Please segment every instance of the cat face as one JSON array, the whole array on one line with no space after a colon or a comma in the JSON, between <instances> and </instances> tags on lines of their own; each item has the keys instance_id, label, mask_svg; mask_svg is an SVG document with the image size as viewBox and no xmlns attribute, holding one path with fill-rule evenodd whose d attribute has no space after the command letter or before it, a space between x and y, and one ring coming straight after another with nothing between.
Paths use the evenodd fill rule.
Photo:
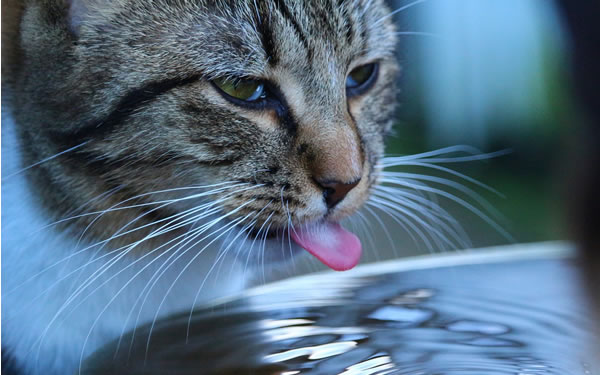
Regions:
<instances>
[{"instance_id":1,"label":"cat face","mask_svg":"<svg viewBox=\"0 0 600 375\"><path fill-rule=\"evenodd\" d=\"M388 10L381 1L119 1L107 3L99 2L39 2L25 11L21 41L26 62L19 68L15 88L15 112L28 164L66 150L72 150L40 166L31 174L49 212L59 219L81 205L88 211L104 211L100 218L87 216L68 222L78 232L87 227L86 235L97 241L112 236L133 220L137 229L112 241L121 245L145 238L150 247L163 240L147 235L158 226L181 222L165 238L203 220L218 220L223 231L234 228L248 240L258 236L266 240L304 226L335 223L353 214L363 205L378 177L377 163L383 152L383 139L393 120L397 66L394 54L396 41ZM272 239L270 247L281 247L281 240ZM296 243L303 243L302 235L295 234Z\"/></svg>"}]
</instances>

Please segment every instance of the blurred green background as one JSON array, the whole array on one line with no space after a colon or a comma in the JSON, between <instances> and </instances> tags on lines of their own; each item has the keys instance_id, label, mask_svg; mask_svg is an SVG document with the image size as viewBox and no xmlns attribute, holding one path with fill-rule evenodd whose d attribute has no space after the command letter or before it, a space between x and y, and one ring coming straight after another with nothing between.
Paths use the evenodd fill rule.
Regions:
<instances>
[{"instance_id":1,"label":"blurred green background","mask_svg":"<svg viewBox=\"0 0 600 375\"><path fill-rule=\"evenodd\" d=\"M436 184L431 185L452 193L482 210L510 235L505 235L465 208L441 196L438 203L457 220L468 235L470 245L430 246L413 231L412 236L390 217L382 212L377 215L383 224L363 210L363 217L354 219L347 225L362 237L364 249L363 263L412 255L514 243L568 239L565 196L569 172L565 167L570 156L570 122L575 116L571 86L567 69L569 48L552 2L545 0L412 0L389 2L399 31L399 57L402 68L400 79L399 107L395 132L387 141L386 155L409 155L455 145L473 146L484 152L508 150L508 154L481 161L443 164L497 190L501 196L454 176L422 168L396 167L390 170L441 177L464 184L482 196L500 214L495 216L464 193ZM324 269L317 261L308 257L294 267L302 272Z\"/></svg>"}]
</instances>

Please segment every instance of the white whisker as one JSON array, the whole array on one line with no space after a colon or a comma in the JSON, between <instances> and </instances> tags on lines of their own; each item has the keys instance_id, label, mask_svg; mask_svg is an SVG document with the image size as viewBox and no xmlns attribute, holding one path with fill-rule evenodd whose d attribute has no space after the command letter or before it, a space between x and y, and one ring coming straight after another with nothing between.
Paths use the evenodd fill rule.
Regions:
<instances>
[{"instance_id":1,"label":"white whisker","mask_svg":"<svg viewBox=\"0 0 600 375\"><path fill-rule=\"evenodd\" d=\"M179 245L179 249L170 256L161 266L149 280L146 286L140 295L140 297L146 294L138 310L138 314L135 323L129 350L131 352L133 345L133 341L135 337L135 332L138 325L142 310L149 296L151 291L161 278L168 270L174 264L190 250L194 248L209 237L215 234L220 230L224 230L226 226L210 233L199 240L195 240L206 231L214 226L217 222L213 220L213 224L204 228L205 226L200 227L201 230L196 233L183 244ZM231 223L227 224L231 228L244 221L249 214L246 217L233 220ZM184 246L188 247L178 255L177 254ZM202 252L206 247L214 242L213 240L199 252ZM175 260L170 259L176 256ZM226 234L230 230L225 230ZM135 304L134 306L130 312L134 310ZM182 276L181 272L178 277ZM150 288L145 292L146 288Z\"/></svg>"},{"instance_id":2,"label":"white whisker","mask_svg":"<svg viewBox=\"0 0 600 375\"><path fill-rule=\"evenodd\" d=\"M434 225L438 226L443 231L444 231L454 238L455 241L463 247L470 247L471 243L466 234L458 224L458 230L449 226L445 221L451 221L451 225L453 220L450 215L440 215L433 210L428 209L424 211L422 206L414 203L408 200L402 199L385 194L374 193L377 197L386 200L392 204L392 202L413 211L416 214L421 214Z\"/></svg>"},{"instance_id":3,"label":"white whisker","mask_svg":"<svg viewBox=\"0 0 600 375\"><path fill-rule=\"evenodd\" d=\"M385 224L374 211L370 208L368 204L367 203L364 207L365 210L371 214L371 215L379 224L389 242L392 247L395 256L398 256L398 252L396 246L396 244L389 232ZM367 218L365 220L368 222Z\"/></svg>"},{"instance_id":4,"label":"white whisker","mask_svg":"<svg viewBox=\"0 0 600 375\"><path fill-rule=\"evenodd\" d=\"M412 173L390 172L385 172L381 175L384 176L386 182L392 181L397 181L401 184L409 183L413 183L419 180L432 182L452 188L463 193L480 205L494 216L497 217L501 216L499 212L486 200L480 195L471 189L463 185L453 181L439 177L416 174Z\"/></svg>"},{"instance_id":5,"label":"white whisker","mask_svg":"<svg viewBox=\"0 0 600 375\"><path fill-rule=\"evenodd\" d=\"M235 257L233 263L236 263L241 250L242 246L246 245L248 238L253 230L259 216L272 204L273 200L271 200L259 211L255 214L252 221L248 224L247 233L244 239L237 249ZM244 269L244 276L246 272L247 263L249 262L246 262L246 266ZM248 251L248 253L250 253L252 248L252 246ZM254 242L253 240L252 245L253 247ZM231 275L231 270L230 273Z\"/></svg>"},{"instance_id":6,"label":"white whisker","mask_svg":"<svg viewBox=\"0 0 600 375\"><path fill-rule=\"evenodd\" d=\"M374 21L373 26L376 26L385 20L395 15L421 3L428 1L426 0L417 0L413 2L403 6L393 11L386 15L386 16L382 17L375 22Z\"/></svg>"},{"instance_id":7,"label":"white whisker","mask_svg":"<svg viewBox=\"0 0 600 375\"><path fill-rule=\"evenodd\" d=\"M248 256L247 257L245 266L244 270L244 274L247 268L251 254L252 254L252 250L258 237L260 236L263 230L263 229L267 223L271 218L275 212L274 210L263 223L260 228L258 232L255 235L250 248L248 252Z\"/></svg>"},{"instance_id":8,"label":"white whisker","mask_svg":"<svg viewBox=\"0 0 600 375\"><path fill-rule=\"evenodd\" d=\"M120 211L134 208L138 208L162 204L169 203L174 203L209 196L236 187L249 185L246 183L236 183L227 182L211 185L201 186L181 187L177 188L160 190L137 195L117 203L107 209L103 210L85 213L61 219L46 225L39 230L68 221L88 216L101 215L111 212ZM220 185L221 187L204 192L191 195L180 198L156 201L126 206L120 206L123 204L130 201L157 194L162 194L190 190L196 190ZM231 184L227 186L223 186L225 184Z\"/></svg>"},{"instance_id":9,"label":"white whisker","mask_svg":"<svg viewBox=\"0 0 600 375\"><path fill-rule=\"evenodd\" d=\"M395 207L386 201L379 199L375 197L371 197L367 204L371 204L378 208L389 215L392 218L400 225L402 226L411 237L416 244L420 243L412 235L410 230L412 230L423 242L429 251L433 253L434 248L429 240L422 231L406 218L395 211Z\"/></svg>"},{"instance_id":10,"label":"white whisker","mask_svg":"<svg viewBox=\"0 0 600 375\"><path fill-rule=\"evenodd\" d=\"M207 203L201 206L192 208L187 210L153 222L144 225L113 236L107 239L99 241L80 250L54 263L33 275L6 293L9 294L14 292L43 273L76 256L99 245L104 245L117 238L130 234L134 232L157 224L161 222L168 221L174 218L188 216L198 211L218 204L228 199L233 194L258 187L263 185L259 185L248 188L245 188L229 193L223 197L215 201ZM166 227L164 225L152 233L152 236L145 238L146 240L165 233L160 230ZM190 222L185 222L170 230L174 230L185 226ZM109 254L123 249L124 247L111 251ZM102 259L100 258L96 258L95 260Z\"/></svg>"},{"instance_id":11,"label":"white whisker","mask_svg":"<svg viewBox=\"0 0 600 375\"><path fill-rule=\"evenodd\" d=\"M388 155L383 160L388 160L399 161L408 160L423 159L435 156L454 153L465 153L473 155L482 153L480 150L472 146L464 145L456 145L439 149L416 154L397 156Z\"/></svg>"},{"instance_id":12,"label":"white whisker","mask_svg":"<svg viewBox=\"0 0 600 375\"><path fill-rule=\"evenodd\" d=\"M6 180L14 176L22 173L30 169L49 161L54 159L60 156L78 149L80 148L89 142L90 141L86 141L81 143L66 150L60 152L49 157L43 159L22 169L10 174L6 176L1 177Z\"/></svg>"},{"instance_id":13,"label":"white whisker","mask_svg":"<svg viewBox=\"0 0 600 375\"><path fill-rule=\"evenodd\" d=\"M418 216L419 211L416 213L409 209L393 203L384 199L374 198L373 200L378 203L385 205L403 214L425 229L433 241L436 242L437 247L442 250L446 248L442 244L438 239L439 239L444 243L450 248L454 248L455 246L442 232Z\"/></svg>"},{"instance_id":14,"label":"white whisker","mask_svg":"<svg viewBox=\"0 0 600 375\"><path fill-rule=\"evenodd\" d=\"M381 181L397 185L405 186L413 188L417 190L427 191L446 198L464 207L483 220L507 239L512 242L514 241L513 237L488 216L479 209L462 199L454 195L442 190L424 185L416 185L416 184L399 180L389 179L383 178Z\"/></svg>"},{"instance_id":15,"label":"white whisker","mask_svg":"<svg viewBox=\"0 0 600 375\"><path fill-rule=\"evenodd\" d=\"M194 255L191 259L182 269L166 291L165 295L158 306L151 325L149 331L148 338L146 346L146 355L149 348L151 336L157 318L161 308L165 301L168 295L177 282L183 274L196 259L202 254L205 249L221 237L225 233L236 225L238 220L240 219L236 219L218 230L225 231L219 235L212 240ZM252 199L240 205L240 206L219 218L218 218L213 221L215 224L223 219L236 213L246 206L254 202L256 199Z\"/></svg>"},{"instance_id":16,"label":"white whisker","mask_svg":"<svg viewBox=\"0 0 600 375\"><path fill-rule=\"evenodd\" d=\"M237 239L245 231L241 230L236 234L233 240L228 245L222 253L218 255L215 261L205 276L195 296L194 300L190 309L190 313L188 318L188 322L186 334L186 343L188 342L189 338L190 329L193 312L196 305L197 300L204 285L214 268L218 264L220 260L224 258L226 254L229 249ZM254 213L249 213L244 217L240 219L235 224L238 225L244 221ZM226 231L232 230L234 226Z\"/></svg>"},{"instance_id":17,"label":"white whisker","mask_svg":"<svg viewBox=\"0 0 600 375\"><path fill-rule=\"evenodd\" d=\"M169 222L166 225L154 231L149 235L140 240L135 242L127 247L121 254L118 254L107 263L92 273L84 283L65 301L63 305L55 314L44 330L39 340L39 348L41 348L41 344L50 327L72 302L77 297L89 286L104 273L137 246L148 239L156 236L165 232L163 228L169 225ZM156 251L172 242L174 240L171 240L146 254L128 266L121 270L104 282L101 286L104 285L109 281L141 259ZM101 287L96 287L84 300L90 297L90 296ZM197 220L207 214L202 214L193 218L192 221ZM235 212L234 210L225 216L229 215ZM251 188L260 187L257 185ZM212 201L210 205L215 204ZM199 210L198 208L194 208L195 210ZM80 306L81 302L76 306ZM239 189L244 190L249 188Z\"/></svg>"},{"instance_id":18,"label":"white whisker","mask_svg":"<svg viewBox=\"0 0 600 375\"><path fill-rule=\"evenodd\" d=\"M291 214L289 210L289 203L290 202L286 201L286 206L285 210L287 215L288 224L286 232L288 240L288 245L290 256L291 261L292 259L293 269L295 272L296 268L296 267L292 251L291 237L290 230L292 230L295 232L294 224L293 223Z\"/></svg>"},{"instance_id":19,"label":"white whisker","mask_svg":"<svg viewBox=\"0 0 600 375\"><path fill-rule=\"evenodd\" d=\"M481 182L473 178L461 173L448 168L433 164L422 162L406 162L399 164L393 164L389 166L413 166L420 167L437 170L453 175L473 184L485 189L502 198L506 198L503 194L488 185ZM384 174L390 173L392 172L387 171L383 171Z\"/></svg>"},{"instance_id":20,"label":"white whisker","mask_svg":"<svg viewBox=\"0 0 600 375\"><path fill-rule=\"evenodd\" d=\"M423 155L432 154L428 156L434 156L435 151L421 154L397 157L390 157L386 158L384 166L389 167L389 166L402 165L403 161L420 160L429 163L460 163L476 161L486 160L509 154L513 151L507 150L502 150L500 151L485 154L479 153L467 156L441 157L434 157L418 156ZM442 155L445 153L439 153L436 155Z\"/></svg>"},{"instance_id":21,"label":"white whisker","mask_svg":"<svg viewBox=\"0 0 600 375\"><path fill-rule=\"evenodd\" d=\"M365 217L360 211L356 211L356 217L359 221L359 225L357 227L360 231L365 237L370 246L369 246L371 250L374 254L376 262L380 260L378 251L376 245L375 247L375 242L371 233L371 229L369 221ZM354 224L351 220L351 224L354 229Z\"/></svg>"}]
</instances>

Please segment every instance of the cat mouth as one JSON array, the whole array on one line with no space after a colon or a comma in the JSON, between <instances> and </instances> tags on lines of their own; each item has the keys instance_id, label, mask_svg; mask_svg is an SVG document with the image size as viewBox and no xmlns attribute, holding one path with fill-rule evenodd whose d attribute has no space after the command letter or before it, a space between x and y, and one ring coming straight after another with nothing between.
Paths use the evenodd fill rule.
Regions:
<instances>
[{"instance_id":1,"label":"cat mouth","mask_svg":"<svg viewBox=\"0 0 600 375\"><path fill-rule=\"evenodd\" d=\"M359 262L362 252L362 246L358 237L353 233L342 227L339 223L330 221L320 221L320 222L279 229L270 230L266 231L254 230L250 232L250 237L256 239L275 240L280 236L288 236L291 241L308 252L324 264L333 270L338 271L345 271L355 267Z\"/></svg>"}]
</instances>

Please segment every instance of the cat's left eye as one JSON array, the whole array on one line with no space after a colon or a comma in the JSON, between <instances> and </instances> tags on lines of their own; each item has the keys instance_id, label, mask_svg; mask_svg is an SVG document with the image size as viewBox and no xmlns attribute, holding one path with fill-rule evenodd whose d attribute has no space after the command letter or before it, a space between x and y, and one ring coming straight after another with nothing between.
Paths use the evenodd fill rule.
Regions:
<instances>
[{"instance_id":1,"label":"cat's left eye","mask_svg":"<svg viewBox=\"0 0 600 375\"><path fill-rule=\"evenodd\" d=\"M348 75L346 79L346 88L349 95L350 96L361 94L371 87L375 80L377 73L378 67L378 63L370 63L358 67L352 70Z\"/></svg>"},{"instance_id":2,"label":"cat's left eye","mask_svg":"<svg viewBox=\"0 0 600 375\"><path fill-rule=\"evenodd\" d=\"M242 79L236 80L224 78L220 78L213 80L213 82L217 88L230 97L247 102L253 102L265 98L266 94L264 84L257 80L247 79Z\"/></svg>"}]
</instances>

